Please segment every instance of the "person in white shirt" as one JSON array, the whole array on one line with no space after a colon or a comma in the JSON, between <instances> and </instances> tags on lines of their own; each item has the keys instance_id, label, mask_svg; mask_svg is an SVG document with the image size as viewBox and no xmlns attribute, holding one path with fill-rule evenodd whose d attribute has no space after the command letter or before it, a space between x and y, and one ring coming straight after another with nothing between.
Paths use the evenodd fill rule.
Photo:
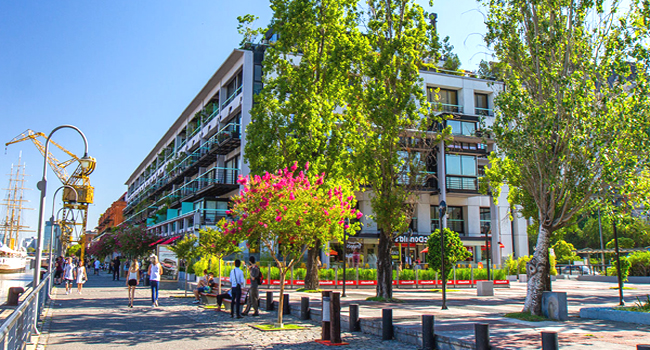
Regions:
<instances>
[{"instance_id":1,"label":"person in white shirt","mask_svg":"<svg viewBox=\"0 0 650 350\"><path fill-rule=\"evenodd\" d=\"M231 318L233 318L236 309L237 318L242 318L240 308L241 289L245 286L246 281L244 275L242 271L239 267L241 266L241 262L238 258L235 262L235 267L230 273L231 290L232 296L231 311Z\"/></svg>"},{"instance_id":2,"label":"person in white shirt","mask_svg":"<svg viewBox=\"0 0 650 350\"><path fill-rule=\"evenodd\" d=\"M76 271L75 266L72 261L72 258L68 257L66 260L66 264L64 268L64 273L63 273L66 284L66 294L70 294L72 286L75 280L76 276Z\"/></svg>"},{"instance_id":3,"label":"person in white shirt","mask_svg":"<svg viewBox=\"0 0 650 350\"><path fill-rule=\"evenodd\" d=\"M95 275L99 275L100 264L99 260L96 259L94 263L94 273Z\"/></svg>"}]
</instances>

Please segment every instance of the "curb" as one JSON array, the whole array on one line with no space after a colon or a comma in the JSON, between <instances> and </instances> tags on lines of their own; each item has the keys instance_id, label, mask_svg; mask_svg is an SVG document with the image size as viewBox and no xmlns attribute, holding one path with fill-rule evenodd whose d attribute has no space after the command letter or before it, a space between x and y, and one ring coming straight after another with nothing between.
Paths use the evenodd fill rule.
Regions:
<instances>
[{"instance_id":1,"label":"curb","mask_svg":"<svg viewBox=\"0 0 650 350\"><path fill-rule=\"evenodd\" d=\"M597 307L593 308L584 308L580 309L580 317L584 318L606 320L620 322L650 325L650 313L616 310L612 308L602 308Z\"/></svg>"}]
</instances>

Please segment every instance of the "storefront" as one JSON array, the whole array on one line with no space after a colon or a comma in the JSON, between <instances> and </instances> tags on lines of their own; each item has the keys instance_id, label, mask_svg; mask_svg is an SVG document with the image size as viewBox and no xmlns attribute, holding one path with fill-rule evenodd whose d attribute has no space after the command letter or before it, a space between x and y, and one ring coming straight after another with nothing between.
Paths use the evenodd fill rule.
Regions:
<instances>
[{"instance_id":1,"label":"storefront","mask_svg":"<svg viewBox=\"0 0 650 350\"><path fill-rule=\"evenodd\" d=\"M404 235L395 238L395 246L397 249L397 254L392 253L393 259L406 265L412 266L411 265L419 263L421 264L426 262L427 247L429 235L423 235L415 233Z\"/></svg>"}]
</instances>

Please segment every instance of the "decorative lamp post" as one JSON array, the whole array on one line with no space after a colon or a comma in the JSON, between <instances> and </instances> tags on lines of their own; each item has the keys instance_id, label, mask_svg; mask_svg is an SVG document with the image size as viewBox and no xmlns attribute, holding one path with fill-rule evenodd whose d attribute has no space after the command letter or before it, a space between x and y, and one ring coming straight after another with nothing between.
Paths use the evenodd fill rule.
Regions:
<instances>
[{"instance_id":1,"label":"decorative lamp post","mask_svg":"<svg viewBox=\"0 0 650 350\"><path fill-rule=\"evenodd\" d=\"M447 310L446 301L446 282L445 259L445 246L444 231L445 227L444 226L444 222L443 218L446 213L447 206L444 200L439 203L440 236L441 254L441 263L442 285L442 310Z\"/></svg>"},{"instance_id":2,"label":"decorative lamp post","mask_svg":"<svg viewBox=\"0 0 650 350\"><path fill-rule=\"evenodd\" d=\"M50 221L51 223L50 241L49 248L49 257L48 272L50 276L49 288L49 292L52 288L53 284L52 271L52 260L53 250L54 228L54 221L55 223L54 211L56 195L60 189L66 188L71 189L75 195L75 201L79 200L78 199L78 194L75 188L71 186L67 185L62 185L54 192L53 196L52 213Z\"/></svg>"}]
</instances>

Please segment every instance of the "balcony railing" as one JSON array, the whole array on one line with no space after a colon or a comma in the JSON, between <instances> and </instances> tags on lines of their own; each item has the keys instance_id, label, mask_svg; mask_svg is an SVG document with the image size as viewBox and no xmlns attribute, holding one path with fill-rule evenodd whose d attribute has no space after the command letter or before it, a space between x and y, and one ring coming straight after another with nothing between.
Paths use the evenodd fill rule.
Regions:
<instances>
[{"instance_id":1,"label":"balcony railing","mask_svg":"<svg viewBox=\"0 0 650 350\"><path fill-rule=\"evenodd\" d=\"M199 215L199 219L198 224L201 225L216 225L221 219L227 217L226 213L227 209L199 209L198 211Z\"/></svg>"},{"instance_id":2,"label":"balcony railing","mask_svg":"<svg viewBox=\"0 0 650 350\"><path fill-rule=\"evenodd\" d=\"M243 85L241 86L240 86L224 101L221 105L221 109L222 109L235 99L235 97L239 95L239 93L241 93Z\"/></svg>"},{"instance_id":3,"label":"balcony railing","mask_svg":"<svg viewBox=\"0 0 650 350\"><path fill-rule=\"evenodd\" d=\"M476 115L487 116L493 116L493 110L491 109L485 108L475 107L475 113Z\"/></svg>"},{"instance_id":4,"label":"balcony railing","mask_svg":"<svg viewBox=\"0 0 650 350\"><path fill-rule=\"evenodd\" d=\"M478 191L478 179L475 177L468 177L446 176L446 185L448 190L455 190L474 191Z\"/></svg>"},{"instance_id":5,"label":"balcony railing","mask_svg":"<svg viewBox=\"0 0 650 350\"><path fill-rule=\"evenodd\" d=\"M463 106L461 105L448 104L442 103L432 102L433 108L437 111L455 113L463 113Z\"/></svg>"}]
</instances>

